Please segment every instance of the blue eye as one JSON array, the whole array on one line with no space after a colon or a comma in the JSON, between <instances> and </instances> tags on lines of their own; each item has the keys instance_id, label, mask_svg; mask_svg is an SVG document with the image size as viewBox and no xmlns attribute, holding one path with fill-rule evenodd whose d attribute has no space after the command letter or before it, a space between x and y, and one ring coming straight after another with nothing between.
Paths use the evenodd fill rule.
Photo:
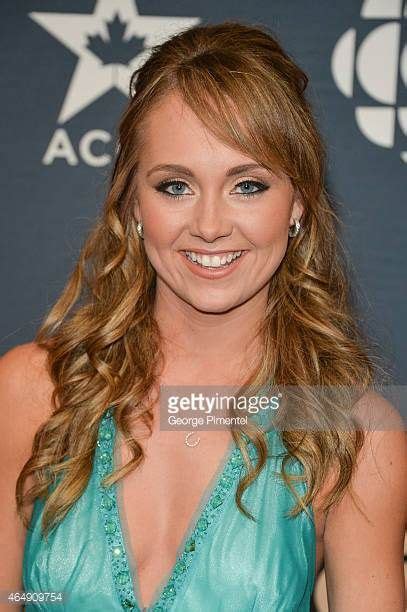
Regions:
<instances>
[{"instance_id":1,"label":"blue eye","mask_svg":"<svg viewBox=\"0 0 407 612\"><path fill-rule=\"evenodd\" d=\"M185 182L178 180L173 180L169 181L162 181L156 188L156 190L163 193L168 196L175 198L179 198L185 195L182 191L183 188L187 186ZM172 193L166 190L167 187L175 187L175 193Z\"/></svg>"},{"instance_id":2,"label":"blue eye","mask_svg":"<svg viewBox=\"0 0 407 612\"><path fill-rule=\"evenodd\" d=\"M172 198L178 199L188 194L183 191L188 186L184 181L178 180L169 180L167 181L162 181L157 185L156 190ZM241 195L245 197L250 197L258 194L268 189L270 187L261 182L253 180L246 180L237 184L236 187L245 186L251 188L255 187L255 191L248 191L236 192ZM174 192L168 191L169 188L174 188Z\"/></svg>"},{"instance_id":3,"label":"blue eye","mask_svg":"<svg viewBox=\"0 0 407 612\"><path fill-rule=\"evenodd\" d=\"M253 196L258 194L259 193L268 189L268 186L258 181L250 180L246 180L241 182L236 185L238 187L242 186L256 187L256 191L248 191L250 192L245 191L241 192L241 195L248 196Z\"/></svg>"}]
</instances>

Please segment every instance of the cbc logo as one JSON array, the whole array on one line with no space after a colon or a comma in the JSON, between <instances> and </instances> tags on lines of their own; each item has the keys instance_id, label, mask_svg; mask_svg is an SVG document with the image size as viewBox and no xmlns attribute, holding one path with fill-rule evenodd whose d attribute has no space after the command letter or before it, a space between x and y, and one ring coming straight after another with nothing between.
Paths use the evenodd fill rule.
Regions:
<instances>
[{"instance_id":1,"label":"cbc logo","mask_svg":"<svg viewBox=\"0 0 407 612\"><path fill-rule=\"evenodd\" d=\"M373 28L356 47L357 35L356 27L350 28L342 34L335 46L331 60L331 72L336 85L343 95L355 101L355 119L360 132L371 142L378 146L390 149L394 148L396 131L398 127L405 136L407 132L407 106L397 106L397 99L401 87L405 88L407 80L407 47L401 48L402 19L406 17L407 8L402 16L402 0L364 0L361 11L361 18L368 20L385 20L385 22ZM354 97L354 79L372 100L372 105L366 106L358 105ZM397 151L403 161L407 164L407 150Z\"/></svg>"}]
</instances>

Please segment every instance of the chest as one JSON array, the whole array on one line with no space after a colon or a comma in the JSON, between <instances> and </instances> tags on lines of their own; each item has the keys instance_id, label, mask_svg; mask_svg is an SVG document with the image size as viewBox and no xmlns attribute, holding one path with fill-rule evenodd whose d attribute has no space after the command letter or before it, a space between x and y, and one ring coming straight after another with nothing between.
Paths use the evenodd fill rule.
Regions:
<instances>
[{"instance_id":1,"label":"chest","mask_svg":"<svg viewBox=\"0 0 407 612\"><path fill-rule=\"evenodd\" d=\"M145 605L152 600L169 576L178 556L183 550L185 543L211 494L230 454L232 439L229 431L201 432L193 436L201 440L195 448L185 445L185 431L156 431L143 443L145 458L141 465L120 481L117 489L118 509L136 582L134 586ZM127 463L131 456L123 440L119 437L115 452L116 462L122 464Z\"/></svg>"},{"instance_id":2,"label":"chest","mask_svg":"<svg viewBox=\"0 0 407 612\"><path fill-rule=\"evenodd\" d=\"M156 431L143 445L145 449L145 460L139 467L123 479L118 486L118 505L134 579L134 588L144 605L154 601L170 576L177 558L184 551L185 544L211 495L226 462L231 443L230 432L199 432L200 443L192 448L185 445L185 432L160 432ZM316 514L317 541L315 567L320 566L322 559L322 541L320 537L323 531L322 515ZM122 464L130 460L130 454L125 444L121 441L117 443L116 458ZM263 546L271 548L265 535ZM279 521L271 518L270 523ZM270 532L270 543L273 536Z\"/></svg>"}]
</instances>

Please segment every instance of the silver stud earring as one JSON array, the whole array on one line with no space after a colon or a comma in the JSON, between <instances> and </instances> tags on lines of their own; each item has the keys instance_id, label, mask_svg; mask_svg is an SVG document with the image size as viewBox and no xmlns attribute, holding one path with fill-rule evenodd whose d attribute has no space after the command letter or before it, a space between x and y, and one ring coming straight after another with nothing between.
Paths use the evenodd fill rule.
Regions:
<instances>
[{"instance_id":1,"label":"silver stud earring","mask_svg":"<svg viewBox=\"0 0 407 612\"><path fill-rule=\"evenodd\" d=\"M290 237L294 237L298 235L299 231L301 226L299 221L297 220L295 220L295 226L293 230L291 225L288 232L288 234Z\"/></svg>"},{"instance_id":2,"label":"silver stud earring","mask_svg":"<svg viewBox=\"0 0 407 612\"><path fill-rule=\"evenodd\" d=\"M141 222L138 222L136 227L138 235L141 237L139 238L143 238L143 226Z\"/></svg>"}]
</instances>

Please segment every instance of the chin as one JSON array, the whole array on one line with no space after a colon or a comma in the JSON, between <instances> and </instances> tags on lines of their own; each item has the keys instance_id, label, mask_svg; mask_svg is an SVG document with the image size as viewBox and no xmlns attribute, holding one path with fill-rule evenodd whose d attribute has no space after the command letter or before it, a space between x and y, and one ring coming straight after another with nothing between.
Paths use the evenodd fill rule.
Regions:
<instances>
[{"instance_id":1,"label":"chin","mask_svg":"<svg viewBox=\"0 0 407 612\"><path fill-rule=\"evenodd\" d=\"M219 300L201 299L190 299L186 298L186 300L190 305L198 311L204 313L211 313L215 314L219 313L225 313L239 305L232 300L227 300L223 299Z\"/></svg>"}]
</instances>

